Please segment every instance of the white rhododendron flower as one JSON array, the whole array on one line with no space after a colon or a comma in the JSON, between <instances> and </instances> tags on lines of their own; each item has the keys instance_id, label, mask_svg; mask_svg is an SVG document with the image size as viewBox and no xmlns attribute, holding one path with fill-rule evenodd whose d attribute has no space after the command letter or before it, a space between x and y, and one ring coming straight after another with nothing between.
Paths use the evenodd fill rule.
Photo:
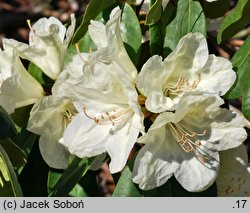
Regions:
<instances>
[{"instance_id":1,"label":"white rhododendron flower","mask_svg":"<svg viewBox=\"0 0 250 213\"><path fill-rule=\"evenodd\" d=\"M135 161L133 173L133 181L139 184L140 189L148 190L160 186L166 182L173 174L177 180L186 190L195 192L202 191L208 188L216 179L220 163L218 151L225 150L239 146L245 140L247 136L246 132L243 127L245 122L236 114L226 109L220 108L223 100L218 97L211 94L198 92L191 92L183 95L178 104L175 113L171 112L165 112L160 114L149 129L146 135L139 138L139 142L145 144L139 152Z\"/></svg>"},{"instance_id":2,"label":"white rhododendron flower","mask_svg":"<svg viewBox=\"0 0 250 213\"><path fill-rule=\"evenodd\" d=\"M168 110L175 110L181 97L185 92L194 91L192 90L216 93L221 96L227 92L233 84L236 78L235 72L232 69L232 65L230 61L224 58L208 54L208 49L205 37L199 33L189 33L180 40L177 46L169 56L162 61L162 57L156 55L151 57L143 66L141 71L138 76L137 87L142 94L147 97L145 105L148 110L155 113L159 113Z\"/></svg>"},{"instance_id":3,"label":"white rhododendron flower","mask_svg":"<svg viewBox=\"0 0 250 213\"><path fill-rule=\"evenodd\" d=\"M124 70L111 61L101 62L98 58L99 51L87 56L88 57L76 55L73 61L62 74L65 74L64 86L67 88L62 92L67 93L72 100L78 112L79 112L65 130L63 139L60 142L68 148L69 152L82 158L95 156L107 151L111 158L110 169L111 173L119 172L125 165L130 152L135 143L140 131L143 131L143 115L140 110L140 106L137 102L138 96L134 86L128 78L128 72ZM85 64L81 59L87 60ZM83 66L78 66L80 62ZM77 72L79 75L77 78Z\"/></svg>"},{"instance_id":4,"label":"white rhododendron flower","mask_svg":"<svg viewBox=\"0 0 250 213\"><path fill-rule=\"evenodd\" d=\"M27 71L20 60L19 56L17 53L16 49L8 46L8 39L3 39L4 48L3 52L0 48L0 105L3 106L8 113L13 113L15 108L17 108L32 104L39 100L44 94L43 88L41 86Z\"/></svg>"},{"instance_id":5,"label":"white rhododendron flower","mask_svg":"<svg viewBox=\"0 0 250 213\"><path fill-rule=\"evenodd\" d=\"M112 63L116 63L118 67L119 66L126 72L128 73L128 77L131 76L131 81L135 82L137 75L137 70L136 68L130 59L124 47L120 29L120 23L121 11L118 6L112 10L110 15L110 19L105 25L101 22L92 20L89 29L89 33L96 46L99 51L103 51L103 54L99 56L103 62L112 60Z\"/></svg>"},{"instance_id":6,"label":"white rhododendron flower","mask_svg":"<svg viewBox=\"0 0 250 213\"><path fill-rule=\"evenodd\" d=\"M236 197L236 196L241 197L250 196L250 165L248 162L248 157L246 149L244 145L242 143L242 145L236 148L221 152L220 155L221 163L221 167L219 173L219 174L216 180L217 190L218 196L222 196L223 197L227 196Z\"/></svg>"},{"instance_id":7,"label":"white rhododendron flower","mask_svg":"<svg viewBox=\"0 0 250 213\"><path fill-rule=\"evenodd\" d=\"M52 95L43 97L42 99L35 104L30 113L30 117L27 128L30 131L39 135L40 135L39 144L40 151L43 158L47 164L51 167L59 169L65 169L69 162L69 158L70 154L65 148L65 147L58 142L63 135L64 131L67 126L71 121L76 112L76 111L73 105L69 100L57 98Z\"/></svg>"},{"instance_id":8,"label":"white rhododendron flower","mask_svg":"<svg viewBox=\"0 0 250 213\"><path fill-rule=\"evenodd\" d=\"M143 116L138 103L138 95L134 85L137 71L128 56L123 45L119 29L119 23L121 11L118 7L111 12L110 19L105 26L100 22L92 21L90 27L90 36L96 44L98 48L96 52L89 54L79 54L74 56L73 60L58 79L58 82L63 82L61 88L56 82L55 87L59 93L63 94L72 100L78 112L66 129L63 138L59 141L68 148L69 152L82 158L95 156L107 151L111 158L110 169L111 173L119 172L125 165L130 152L135 143L140 131L144 132L143 120Z\"/></svg>"},{"instance_id":9,"label":"white rhododendron flower","mask_svg":"<svg viewBox=\"0 0 250 213\"><path fill-rule=\"evenodd\" d=\"M26 59L30 61L42 69L43 72L52 79L56 79L63 68L64 62L64 57L71 38L74 32L75 26L75 18L72 14L71 20L71 24L66 31L66 27L55 17L46 18L42 18L37 21L31 28L29 39L29 45L11 39L8 41L10 45L17 48L21 57Z\"/></svg>"}]
</instances>

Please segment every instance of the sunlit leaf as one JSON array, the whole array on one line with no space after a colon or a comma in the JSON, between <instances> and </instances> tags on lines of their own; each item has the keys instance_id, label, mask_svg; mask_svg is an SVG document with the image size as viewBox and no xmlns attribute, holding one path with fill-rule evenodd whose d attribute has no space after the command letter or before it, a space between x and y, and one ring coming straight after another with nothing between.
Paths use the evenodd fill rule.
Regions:
<instances>
[{"instance_id":1,"label":"sunlit leaf","mask_svg":"<svg viewBox=\"0 0 250 213\"><path fill-rule=\"evenodd\" d=\"M14 143L9 139L0 139L0 144L4 149L5 151L8 155L11 162L14 167L19 167L23 166L26 162L27 161L25 153Z\"/></svg>"},{"instance_id":2,"label":"sunlit leaf","mask_svg":"<svg viewBox=\"0 0 250 213\"><path fill-rule=\"evenodd\" d=\"M84 36L88 29L88 25L89 25L91 19L95 19L96 16L103 11L103 10L116 2L116 0L91 0L88 5L85 12L82 20L80 25L76 31L73 37L72 42L73 44L76 43Z\"/></svg>"},{"instance_id":3,"label":"sunlit leaf","mask_svg":"<svg viewBox=\"0 0 250 213\"><path fill-rule=\"evenodd\" d=\"M132 178L132 174L129 167L127 165L123 170L120 178L119 179L115 189L113 193L113 196L116 197L141 197L142 195L142 193L140 189L133 183Z\"/></svg>"},{"instance_id":4,"label":"sunlit leaf","mask_svg":"<svg viewBox=\"0 0 250 213\"><path fill-rule=\"evenodd\" d=\"M164 38L166 33L166 29L169 23L171 22L174 15L176 9L173 3L171 2L170 1L162 14L162 6L161 9L161 15L160 19L156 23L149 26L150 42L150 49L151 55L156 55L154 54L162 55L164 42Z\"/></svg>"},{"instance_id":5,"label":"sunlit leaf","mask_svg":"<svg viewBox=\"0 0 250 213\"><path fill-rule=\"evenodd\" d=\"M162 12L163 12L162 9L162 0L153 0L154 4L152 6L149 10L146 18L146 23L147 25L151 25L156 23L160 20Z\"/></svg>"},{"instance_id":6,"label":"sunlit leaf","mask_svg":"<svg viewBox=\"0 0 250 213\"><path fill-rule=\"evenodd\" d=\"M250 58L250 36L248 36L244 43L241 47L236 53L232 59L232 63L234 67L234 69L237 73L238 79L236 83L231 90L227 93L225 97L230 99L234 99L238 98L242 95L242 110L245 116L249 121L250 119L250 90L250 80L249 76Z\"/></svg>"},{"instance_id":7,"label":"sunlit leaf","mask_svg":"<svg viewBox=\"0 0 250 213\"><path fill-rule=\"evenodd\" d=\"M67 196L77 183L78 183L82 176L84 176L90 167L91 163L94 159L95 158L90 159L84 158L82 159L75 157L71 163L68 167L64 172L55 185L51 191L50 195L48 196Z\"/></svg>"},{"instance_id":8,"label":"sunlit leaf","mask_svg":"<svg viewBox=\"0 0 250 213\"><path fill-rule=\"evenodd\" d=\"M188 0L182 0L178 1L177 13L175 19L167 26L165 38L164 43L164 56L167 56L176 46L179 41L182 37L190 32L199 32L205 35L206 35L206 22L204 13L202 8L199 2L198 1Z\"/></svg>"},{"instance_id":9,"label":"sunlit leaf","mask_svg":"<svg viewBox=\"0 0 250 213\"><path fill-rule=\"evenodd\" d=\"M135 65L137 64L140 56L141 46L141 39L142 37L140 25L137 17L133 9L128 4L124 4L121 20L121 24L122 28L121 32L124 44L127 52L131 59Z\"/></svg>"},{"instance_id":10,"label":"sunlit leaf","mask_svg":"<svg viewBox=\"0 0 250 213\"><path fill-rule=\"evenodd\" d=\"M20 186L16 175L10 160L7 154L1 145L0 146L0 196L9 196L7 197L16 196L23 196L22 191Z\"/></svg>"},{"instance_id":11,"label":"sunlit leaf","mask_svg":"<svg viewBox=\"0 0 250 213\"><path fill-rule=\"evenodd\" d=\"M250 1L248 0L239 0L236 6L231 12L227 14L222 23L218 34L217 39L218 43L220 43L230 38L238 32L249 24L250 24L250 18L249 14L250 8Z\"/></svg>"},{"instance_id":12,"label":"sunlit leaf","mask_svg":"<svg viewBox=\"0 0 250 213\"><path fill-rule=\"evenodd\" d=\"M62 174L63 173L55 170L51 170L49 171L48 180L48 193L51 193L58 180L59 180ZM69 194L69 196L76 197L86 197L87 195L82 186L77 183L74 187Z\"/></svg>"}]
</instances>

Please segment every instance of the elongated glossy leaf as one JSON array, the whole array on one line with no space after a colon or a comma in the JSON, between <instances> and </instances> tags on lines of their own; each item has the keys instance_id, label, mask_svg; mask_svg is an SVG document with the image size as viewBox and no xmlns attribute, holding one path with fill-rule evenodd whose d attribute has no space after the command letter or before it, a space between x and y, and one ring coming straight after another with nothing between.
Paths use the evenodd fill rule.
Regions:
<instances>
[{"instance_id":1,"label":"elongated glossy leaf","mask_svg":"<svg viewBox=\"0 0 250 213\"><path fill-rule=\"evenodd\" d=\"M175 10L175 6L171 3L173 2L169 2L166 8L162 14L162 7L160 8L161 10L161 16L159 21L154 24L149 26L150 42L150 49L151 55L156 55L154 54L161 55L162 55L164 42L164 38L166 33L166 29L168 25L171 21L174 15Z\"/></svg>"},{"instance_id":2,"label":"elongated glossy leaf","mask_svg":"<svg viewBox=\"0 0 250 213\"><path fill-rule=\"evenodd\" d=\"M130 58L135 65L137 65L140 56L142 35L140 25L137 17L134 11L130 5L125 3L122 14L121 21L121 25L122 27L121 32L124 44L127 52Z\"/></svg>"},{"instance_id":3,"label":"elongated glossy leaf","mask_svg":"<svg viewBox=\"0 0 250 213\"><path fill-rule=\"evenodd\" d=\"M249 66L250 68L250 36L248 36L243 45L236 53L232 59L232 61L234 68L237 72L238 77L238 81L234 88L232 89L228 95L229 98L238 98L241 94L242 98L242 110L245 116L249 121L250 119L250 80L249 76L250 72Z\"/></svg>"},{"instance_id":4,"label":"elongated glossy leaf","mask_svg":"<svg viewBox=\"0 0 250 213\"><path fill-rule=\"evenodd\" d=\"M0 139L0 144L4 149L8 155L11 162L14 167L19 167L24 166L24 165L27 161L25 153L14 143L9 139Z\"/></svg>"},{"instance_id":5,"label":"elongated glossy leaf","mask_svg":"<svg viewBox=\"0 0 250 213\"><path fill-rule=\"evenodd\" d=\"M39 196L46 197L48 196L47 189L47 181L48 177L49 167L44 161L41 155L39 148L38 140L39 138L37 137L35 142L28 157L28 158L27 162L18 177L20 185L21 185L23 193L24 196L37 197Z\"/></svg>"},{"instance_id":6,"label":"elongated glossy leaf","mask_svg":"<svg viewBox=\"0 0 250 213\"><path fill-rule=\"evenodd\" d=\"M0 196L9 196L7 197L16 196L23 196L22 191L20 186L16 175L10 160L7 154L1 145L0 146Z\"/></svg>"},{"instance_id":7,"label":"elongated glossy leaf","mask_svg":"<svg viewBox=\"0 0 250 213\"><path fill-rule=\"evenodd\" d=\"M39 136L31 132L30 132L24 128L15 136L17 137L13 138L13 142L19 147L23 150L26 155L27 156L28 156L36 140L37 141L39 138Z\"/></svg>"},{"instance_id":8,"label":"elongated glossy leaf","mask_svg":"<svg viewBox=\"0 0 250 213\"><path fill-rule=\"evenodd\" d=\"M154 3L151 8L150 8L146 18L146 23L147 25L151 25L156 23L160 20L162 12L162 0L153 0Z\"/></svg>"},{"instance_id":9,"label":"elongated glossy leaf","mask_svg":"<svg viewBox=\"0 0 250 213\"><path fill-rule=\"evenodd\" d=\"M222 43L221 42L230 38L246 26L250 23L250 18L249 14L250 8L250 1L248 0L239 0L236 6L224 19L221 25L217 38L218 43Z\"/></svg>"},{"instance_id":10,"label":"elongated glossy leaf","mask_svg":"<svg viewBox=\"0 0 250 213\"><path fill-rule=\"evenodd\" d=\"M49 171L48 180L48 193L51 193L53 188L56 184L57 182L60 178L62 174L62 172L51 170ZM78 184L76 184L69 194L69 196L76 197L86 197L87 195L82 186Z\"/></svg>"},{"instance_id":11,"label":"elongated glossy leaf","mask_svg":"<svg viewBox=\"0 0 250 213\"><path fill-rule=\"evenodd\" d=\"M52 190L49 196L67 196L77 183L78 183L82 176L84 176L90 167L91 163L94 159L95 158L89 159L86 158L82 159L75 157L71 163L68 167L64 172Z\"/></svg>"},{"instance_id":12,"label":"elongated glossy leaf","mask_svg":"<svg viewBox=\"0 0 250 213\"><path fill-rule=\"evenodd\" d=\"M247 74L246 72L242 74L241 87L243 91L242 92L242 111L245 117L246 118L247 118L249 122L250 120L250 106L249 108L250 104L250 84L249 73Z\"/></svg>"},{"instance_id":13,"label":"elongated glossy leaf","mask_svg":"<svg viewBox=\"0 0 250 213\"><path fill-rule=\"evenodd\" d=\"M239 50L236 52L231 61L235 70L237 75L237 79L235 83L232 87L227 93L224 97L228 99L236 99L240 97L243 93L246 94L246 92L241 91L241 86L243 78L243 76L242 78L243 73L248 72L248 68L250 64L249 62L250 58L250 36L249 36ZM244 90L248 89L244 87Z\"/></svg>"},{"instance_id":14,"label":"elongated glossy leaf","mask_svg":"<svg viewBox=\"0 0 250 213\"><path fill-rule=\"evenodd\" d=\"M84 14L82 21L80 25L76 31L73 37L72 42L73 44L76 43L84 36L88 29L88 25L89 25L91 19L95 19L96 16L103 11L103 10L116 2L116 0L91 0L88 5Z\"/></svg>"},{"instance_id":15,"label":"elongated glossy leaf","mask_svg":"<svg viewBox=\"0 0 250 213\"><path fill-rule=\"evenodd\" d=\"M17 132L14 124L11 118L8 113L4 110L2 106L0 106L0 138L13 138L16 134Z\"/></svg>"},{"instance_id":16,"label":"elongated glossy leaf","mask_svg":"<svg viewBox=\"0 0 250 213\"><path fill-rule=\"evenodd\" d=\"M202 8L199 2L198 1L188 0L181 0L178 2L177 13L175 19L167 26L166 33L164 41L164 56L167 56L176 46L181 37L182 37L190 32L199 32L205 35L206 35L206 22L204 13Z\"/></svg>"},{"instance_id":17,"label":"elongated glossy leaf","mask_svg":"<svg viewBox=\"0 0 250 213\"><path fill-rule=\"evenodd\" d=\"M30 105L26 106L19 108L16 109L15 112L10 115L14 123L21 128L24 127L26 127L30 116L30 112L33 106L34 105Z\"/></svg>"},{"instance_id":18,"label":"elongated glossy leaf","mask_svg":"<svg viewBox=\"0 0 250 213\"><path fill-rule=\"evenodd\" d=\"M142 195L142 191L133 183L132 178L132 174L129 167L127 165L123 170L115 189L113 193L113 196L116 197L141 197Z\"/></svg>"},{"instance_id":19,"label":"elongated glossy leaf","mask_svg":"<svg viewBox=\"0 0 250 213\"><path fill-rule=\"evenodd\" d=\"M250 113L249 102L250 93L249 89L250 87L249 76L250 56L250 36L248 36L244 43L231 60L238 77L236 82L234 86L231 89L225 96L226 98L231 99L235 99L240 97L241 95L243 98L242 109L244 114L249 121L250 117Z\"/></svg>"}]
</instances>

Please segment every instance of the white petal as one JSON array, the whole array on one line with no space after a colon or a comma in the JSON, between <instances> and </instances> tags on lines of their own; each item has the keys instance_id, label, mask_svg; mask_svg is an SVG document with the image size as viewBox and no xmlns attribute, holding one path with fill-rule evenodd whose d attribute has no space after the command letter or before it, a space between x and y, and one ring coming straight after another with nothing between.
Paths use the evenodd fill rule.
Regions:
<instances>
[{"instance_id":1,"label":"white petal","mask_svg":"<svg viewBox=\"0 0 250 213\"><path fill-rule=\"evenodd\" d=\"M221 152L220 153L221 162L221 166L218 177L216 180L218 195L223 197L228 196L232 196L237 197L235 196L243 197L247 196L248 198L250 195L250 166L248 162L248 158L246 149L243 144L242 145L236 148Z\"/></svg>"},{"instance_id":2,"label":"white petal","mask_svg":"<svg viewBox=\"0 0 250 213\"><path fill-rule=\"evenodd\" d=\"M219 141L219 143L216 143L215 146L217 150L221 151L237 147L243 143L246 139L247 137L247 133L245 129L244 128L245 124L243 118L242 118L238 115L226 109L221 109L221 112L219 116L215 118L213 122L211 124L211 130L212 128L210 139L212 141Z\"/></svg>"},{"instance_id":3,"label":"white petal","mask_svg":"<svg viewBox=\"0 0 250 213\"><path fill-rule=\"evenodd\" d=\"M189 33L181 39L176 47L173 51L165 60L166 67L165 69L169 70L175 74L185 76L190 73L194 73L205 65L208 59L208 49L206 40L204 36L200 33Z\"/></svg>"},{"instance_id":4,"label":"white petal","mask_svg":"<svg viewBox=\"0 0 250 213\"><path fill-rule=\"evenodd\" d=\"M31 111L29 120L27 128L28 130L37 134L41 135L39 142L40 151L44 159L48 165L54 168L60 169L64 169L67 167L70 153L65 149L65 147L59 144L59 140L63 135L63 133L68 122L67 118L65 115L65 110L70 108L71 103L67 100L63 100L55 102L52 96L47 96L38 101L34 106Z\"/></svg>"},{"instance_id":5,"label":"white petal","mask_svg":"<svg viewBox=\"0 0 250 213\"><path fill-rule=\"evenodd\" d=\"M88 26L90 36L91 38L94 42L98 49L103 48L108 46L108 40L106 32L106 29L104 24L98 21L95 21L91 20L89 27Z\"/></svg>"},{"instance_id":6,"label":"white petal","mask_svg":"<svg viewBox=\"0 0 250 213\"><path fill-rule=\"evenodd\" d=\"M1 91L2 101L7 103L11 101L11 102L15 103L16 108L24 106L35 103L38 100L42 97L43 97L43 89L39 83L30 75L24 67L14 49L11 54L10 56L9 54L9 62L7 63L11 64L9 67L11 72L11 76L10 76L3 81L1 87Z\"/></svg>"},{"instance_id":7,"label":"white petal","mask_svg":"<svg viewBox=\"0 0 250 213\"><path fill-rule=\"evenodd\" d=\"M149 190L155 188L164 184L173 174L177 170L179 165L176 163L176 159L182 152L175 142L171 134L165 126L151 131L145 136L143 141L146 145L140 150L136 158L132 174L134 182L139 184L139 187L144 190Z\"/></svg>"},{"instance_id":8,"label":"white petal","mask_svg":"<svg viewBox=\"0 0 250 213\"><path fill-rule=\"evenodd\" d=\"M124 167L126 163L131 150L133 147L139 134L139 130L138 129L134 127L134 123L133 120L127 123L123 128L114 134L109 138L107 143L106 145L108 154L110 155L111 159L111 161L109 165L110 171L111 173L115 173L121 171Z\"/></svg>"},{"instance_id":9,"label":"white petal","mask_svg":"<svg viewBox=\"0 0 250 213\"><path fill-rule=\"evenodd\" d=\"M183 154L179 156L178 162L180 163L178 170L176 170L174 174L177 180L182 186L184 188L189 191L194 192L204 191L205 190L212 185L215 180L216 179L219 167L219 156L218 152L213 154L213 167L211 168L203 164L194 157L189 155L183 151Z\"/></svg>"},{"instance_id":10,"label":"white petal","mask_svg":"<svg viewBox=\"0 0 250 213\"><path fill-rule=\"evenodd\" d=\"M81 158L95 156L100 154L106 151L106 143L110 136L109 131L112 125L98 125L94 121L87 117L82 113L78 113L73 119L64 132L63 139L59 142L66 146L70 153L74 154Z\"/></svg>"},{"instance_id":11,"label":"white petal","mask_svg":"<svg viewBox=\"0 0 250 213\"><path fill-rule=\"evenodd\" d=\"M70 154L65 148L65 147L58 142L61 137L63 133L59 131L55 132L47 131L48 132L44 132L41 136L39 140L39 146L41 154L44 160L50 167L58 169L64 169L68 166Z\"/></svg>"},{"instance_id":12,"label":"white petal","mask_svg":"<svg viewBox=\"0 0 250 213\"><path fill-rule=\"evenodd\" d=\"M18 50L20 57L24 58L30 61L42 69L43 72L52 79L56 79L61 71L64 63L64 58L68 45L73 34L73 29L75 26L75 20L73 16L71 25L67 31L67 36L65 40L64 40L66 29L59 20L53 17L48 18L50 19L44 18L40 19L34 24L32 29L30 33L29 45L16 41L12 39L7 40L7 45L14 47Z\"/></svg>"},{"instance_id":13,"label":"white petal","mask_svg":"<svg viewBox=\"0 0 250 213\"><path fill-rule=\"evenodd\" d=\"M197 86L197 90L199 90L207 92L212 92L216 93L221 96L225 94L231 87L235 81L236 79L236 75L235 73L232 69L232 64L230 61L226 59L221 57L217 57L213 55L209 55L209 57L207 63L201 72L201 80Z\"/></svg>"}]
</instances>

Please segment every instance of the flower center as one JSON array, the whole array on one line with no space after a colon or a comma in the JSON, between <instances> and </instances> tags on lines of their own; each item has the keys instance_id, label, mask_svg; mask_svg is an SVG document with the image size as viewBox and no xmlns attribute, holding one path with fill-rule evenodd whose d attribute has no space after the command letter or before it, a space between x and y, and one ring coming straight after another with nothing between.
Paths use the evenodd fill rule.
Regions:
<instances>
[{"instance_id":1,"label":"flower center","mask_svg":"<svg viewBox=\"0 0 250 213\"><path fill-rule=\"evenodd\" d=\"M127 108L119 111L113 110L109 112L106 112L98 114L93 117L88 114L85 106L83 109L83 111L86 116L94 121L95 121L96 124L101 125L107 125L111 124L115 127L120 125L123 124L126 119L133 113L132 109Z\"/></svg>"},{"instance_id":2,"label":"flower center","mask_svg":"<svg viewBox=\"0 0 250 213\"><path fill-rule=\"evenodd\" d=\"M206 161L207 163L208 158L210 158L209 154L206 153L206 150L200 148L203 148L208 149L202 145L201 140L197 140L197 137L200 137L206 135L206 130L204 130L200 133L195 132L190 130L182 124L180 123L170 123L169 125L172 132L176 141L182 148L185 152L195 154L195 155L200 162L204 164Z\"/></svg>"},{"instance_id":3,"label":"flower center","mask_svg":"<svg viewBox=\"0 0 250 213\"><path fill-rule=\"evenodd\" d=\"M163 93L167 96L171 95L178 95L178 93L183 91L184 90L190 90L195 89L201 80L201 76L199 72L198 77L198 79L191 82L187 79L181 76L179 77L177 82L175 83L177 84L167 86Z\"/></svg>"},{"instance_id":4,"label":"flower center","mask_svg":"<svg viewBox=\"0 0 250 213\"><path fill-rule=\"evenodd\" d=\"M74 117L75 115L76 114L72 112L68 109L66 109L64 113L64 115L68 123L70 123Z\"/></svg>"}]
</instances>

